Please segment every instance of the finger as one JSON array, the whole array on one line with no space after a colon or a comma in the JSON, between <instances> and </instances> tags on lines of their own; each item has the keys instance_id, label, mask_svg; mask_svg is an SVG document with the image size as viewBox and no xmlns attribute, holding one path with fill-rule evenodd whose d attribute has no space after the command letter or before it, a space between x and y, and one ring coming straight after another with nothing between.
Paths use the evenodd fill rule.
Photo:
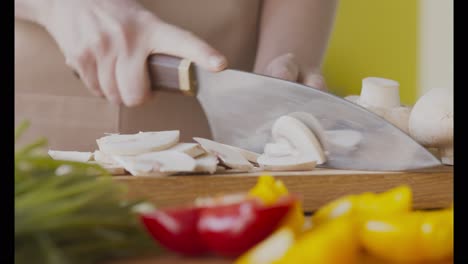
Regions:
<instances>
[{"instance_id":1,"label":"finger","mask_svg":"<svg viewBox=\"0 0 468 264\"><path fill-rule=\"evenodd\" d=\"M328 90L324 77L321 74L317 73L313 72L315 73L309 73L304 75L304 77L302 81L305 85L321 90L325 91L329 91Z\"/></svg>"},{"instance_id":2,"label":"finger","mask_svg":"<svg viewBox=\"0 0 468 264\"><path fill-rule=\"evenodd\" d=\"M297 81L299 74L299 67L294 58L294 54L288 53L280 56L272 60L269 64L266 69L266 74L273 77L282 79L290 81Z\"/></svg>"},{"instance_id":3,"label":"finger","mask_svg":"<svg viewBox=\"0 0 468 264\"><path fill-rule=\"evenodd\" d=\"M107 56L101 59L97 64L98 70L98 80L102 91L107 99L111 102L115 104L119 104L122 102L117 84L115 68L116 64L116 58L112 56Z\"/></svg>"},{"instance_id":4,"label":"finger","mask_svg":"<svg viewBox=\"0 0 468 264\"><path fill-rule=\"evenodd\" d=\"M85 85L94 95L98 96L102 96L102 92L100 90L96 75L96 64L95 59L91 51L85 51L78 54L69 54L66 57L66 64L72 69L75 76L82 81Z\"/></svg>"},{"instance_id":5,"label":"finger","mask_svg":"<svg viewBox=\"0 0 468 264\"><path fill-rule=\"evenodd\" d=\"M161 53L186 58L207 69L213 71L219 71L225 69L227 66L227 60L221 53L193 34L172 25L163 23L158 23L155 27L155 29L149 42L150 44L150 53Z\"/></svg>"},{"instance_id":6,"label":"finger","mask_svg":"<svg viewBox=\"0 0 468 264\"><path fill-rule=\"evenodd\" d=\"M103 92L101 90L98 79L97 73L97 69L95 60L92 60L86 67L82 67L78 72L80 79L84 82L85 86L89 89L91 93L95 95L100 97L104 96Z\"/></svg>"},{"instance_id":7,"label":"finger","mask_svg":"<svg viewBox=\"0 0 468 264\"><path fill-rule=\"evenodd\" d=\"M141 56L121 57L117 60L116 69L116 78L119 90L123 103L127 106L136 106L142 104L146 99L150 97L150 90L149 75L146 66L146 55L144 52Z\"/></svg>"}]
</instances>

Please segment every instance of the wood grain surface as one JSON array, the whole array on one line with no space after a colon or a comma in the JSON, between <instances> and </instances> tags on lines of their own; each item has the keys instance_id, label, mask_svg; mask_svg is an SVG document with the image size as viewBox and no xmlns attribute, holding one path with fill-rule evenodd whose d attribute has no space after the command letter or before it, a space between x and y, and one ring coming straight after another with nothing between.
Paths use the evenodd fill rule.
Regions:
<instances>
[{"instance_id":1,"label":"wood grain surface","mask_svg":"<svg viewBox=\"0 0 468 264\"><path fill-rule=\"evenodd\" d=\"M303 172L271 172L270 174L283 181L290 191L302 195L304 210L308 212L312 212L329 201L344 195L366 192L381 192L402 184L407 184L412 188L414 209L435 209L449 206L453 199L453 166L442 166L430 169L402 172L384 172L319 169ZM189 202L197 197L225 193L246 191L254 185L258 177L263 172L254 172L252 173L230 173L211 175L185 175L161 177L115 176L115 180L127 184L129 191L129 196L146 198L157 206L162 207L173 206Z\"/></svg>"}]
</instances>

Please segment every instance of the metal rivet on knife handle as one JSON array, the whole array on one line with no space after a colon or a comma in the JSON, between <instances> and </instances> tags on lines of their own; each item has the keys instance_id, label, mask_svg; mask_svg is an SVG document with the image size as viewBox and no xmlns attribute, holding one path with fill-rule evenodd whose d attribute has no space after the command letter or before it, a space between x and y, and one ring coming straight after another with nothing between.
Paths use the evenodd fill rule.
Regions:
<instances>
[{"instance_id":1,"label":"metal rivet on knife handle","mask_svg":"<svg viewBox=\"0 0 468 264\"><path fill-rule=\"evenodd\" d=\"M179 88L183 93L187 95L194 96L196 93L196 83L194 77L193 69L191 60L186 59L182 59L178 67Z\"/></svg>"}]
</instances>

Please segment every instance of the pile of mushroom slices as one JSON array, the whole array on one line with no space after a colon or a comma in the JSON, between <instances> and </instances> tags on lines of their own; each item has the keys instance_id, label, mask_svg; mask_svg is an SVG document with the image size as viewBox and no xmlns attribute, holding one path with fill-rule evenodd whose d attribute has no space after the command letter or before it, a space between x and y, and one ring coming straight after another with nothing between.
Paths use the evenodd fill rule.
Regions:
<instances>
[{"instance_id":1,"label":"pile of mushroom slices","mask_svg":"<svg viewBox=\"0 0 468 264\"><path fill-rule=\"evenodd\" d=\"M313 131L323 134L317 120L311 115L304 113L293 113L293 114L281 117L274 122L272 129L273 142L267 144L262 155L236 147L197 137L193 138L196 143L185 143L179 142L179 131L140 132L135 134L109 134L96 140L99 150L92 152L63 151L49 150L49 155L54 159L96 163L107 169L111 174L118 175L129 173L135 176L164 176L178 174L212 174L216 172L244 172L270 170L281 171L313 170L317 164L322 164L327 160L320 141L324 135L316 136Z\"/></svg>"},{"instance_id":2,"label":"pile of mushroom slices","mask_svg":"<svg viewBox=\"0 0 468 264\"><path fill-rule=\"evenodd\" d=\"M453 165L453 89L437 88L430 89L421 97L417 101L413 107L400 104L399 83L393 80L376 77L367 77L362 80L362 86L360 96L351 95L344 98L363 107L385 119L409 135L415 140L438 156L444 165Z\"/></svg>"}]
</instances>

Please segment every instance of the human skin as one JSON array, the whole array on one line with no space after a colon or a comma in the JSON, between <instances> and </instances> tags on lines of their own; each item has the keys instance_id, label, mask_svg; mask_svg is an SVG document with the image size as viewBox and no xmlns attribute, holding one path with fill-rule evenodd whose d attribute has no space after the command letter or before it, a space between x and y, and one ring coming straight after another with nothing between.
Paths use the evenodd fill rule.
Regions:
<instances>
[{"instance_id":1,"label":"human skin","mask_svg":"<svg viewBox=\"0 0 468 264\"><path fill-rule=\"evenodd\" d=\"M263 5L260 23L260 30L256 61L254 69L255 72L261 73L292 81L296 81L315 88L323 90L327 89L324 79L321 74L321 66L333 25L338 0L265 0Z\"/></svg>"},{"instance_id":2,"label":"human skin","mask_svg":"<svg viewBox=\"0 0 468 264\"><path fill-rule=\"evenodd\" d=\"M135 0L15 0L15 16L41 25L52 35L65 57L67 65L78 74L88 89L97 96L104 96L111 102L128 106L138 106L151 97L148 74L145 69L147 56L154 53L163 53L190 59L207 70L220 71L228 66L225 56L201 39L192 33L162 20L153 12L148 11ZM300 0L286 1L264 0L261 13L259 41L254 71L275 77L303 83L323 90L326 86L320 74L320 65L326 46L333 19L335 1L325 0Z\"/></svg>"}]
</instances>

